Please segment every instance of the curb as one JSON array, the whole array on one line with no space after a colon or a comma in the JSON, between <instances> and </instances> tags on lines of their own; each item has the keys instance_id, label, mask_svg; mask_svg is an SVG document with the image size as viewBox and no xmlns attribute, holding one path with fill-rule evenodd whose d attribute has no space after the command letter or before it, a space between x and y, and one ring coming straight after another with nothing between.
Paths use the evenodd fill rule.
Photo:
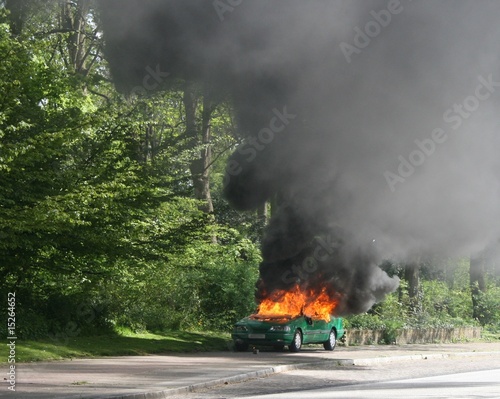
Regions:
<instances>
[{"instance_id":1,"label":"curb","mask_svg":"<svg viewBox=\"0 0 500 399\"><path fill-rule=\"evenodd\" d=\"M435 353L416 355L411 355L391 356L374 358L354 359L343 359L335 360L327 359L320 361L275 366L252 372L245 373L225 378L217 379L191 385L154 392L103 397L103 399L168 399L173 395L186 394L201 389L232 383L244 382L251 379L265 377L275 374L298 369L305 366L315 365L323 363L331 363L342 366L358 366L387 363L398 361L426 360L431 359L445 359L455 357L488 356L500 356L500 352L472 352L450 353Z\"/></svg>"},{"instance_id":2,"label":"curb","mask_svg":"<svg viewBox=\"0 0 500 399\"><path fill-rule=\"evenodd\" d=\"M416 355L409 355L393 356L373 358L355 359L351 359L331 360L336 364L343 366L357 366L387 363L397 361L428 360L429 359L444 359L456 357L488 356L493 356L495 355L500 356L500 352L461 352L459 353L436 353Z\"/></svg>"},{"instance_id":3,"label":"curb","mask_svg":"<svg viewBox=\"0 0 500 399\"><path fill-rule=\"evenodd\" d=\"M223 385L229 383L235 383L247 381L249 379L265 377L275 374L298 369L305 366L321 363L319 362L311 362L307 363L301 363L286 365L280 365L252 372L245 373L225 378L222 378L201 383L198 383L182 387L169 389L161 391L146 393L122 395L118 396L107 396L102 398L109 399L168 399L172 395L184 394L205 388L210 388L219 385Z\"/></svg>"}]
</instances>

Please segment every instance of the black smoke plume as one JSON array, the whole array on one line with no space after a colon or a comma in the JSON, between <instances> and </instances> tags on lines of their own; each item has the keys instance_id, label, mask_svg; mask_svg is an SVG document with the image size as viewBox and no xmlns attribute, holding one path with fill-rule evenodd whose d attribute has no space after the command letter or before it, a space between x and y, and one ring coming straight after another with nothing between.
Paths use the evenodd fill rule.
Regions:
<instances>
[{"instance_id":1,"label":"black smoke plume","mask_svg":"<svg viewBox=\"0 0 500 399\"><path fill-rule=\"evenodd\" d=\"M166 85L181 79L208 83L220 98L231 98L236 108L239 132L247 141L232 154L227 167L224 195L236 209L251 210L272 199L278 204L263 240L257 299L262 299L275 290L298 284L304 287L326 286L330 292L340 295L339 314L363 312L398 285L377 266L382 258L410 259L415 253L462 257L480 250L500 237L500 159L499 155L500 44L500 3L494 0L449 0L431 1L391 0L219 0L101 0L101 6L107 56L117 88L127 93L137 87L148 89L151 71L162 71Z\"/></svg>"}]
</instances>

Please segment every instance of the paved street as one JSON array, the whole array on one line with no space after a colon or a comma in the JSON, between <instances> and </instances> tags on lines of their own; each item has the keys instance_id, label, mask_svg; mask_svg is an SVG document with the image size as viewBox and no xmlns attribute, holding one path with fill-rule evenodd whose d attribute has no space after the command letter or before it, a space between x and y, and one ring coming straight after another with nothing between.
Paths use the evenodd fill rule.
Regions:
<instances>
[{"instance_id":1,"label":"paved street","mask_svg":"<svg viewBox=\"0 0 500 399\"><path fill-rule=\"evenodd\" d=\"M446 356L439 356L435 353L420 357L397 355L393 357L354 359L354 366L348 364L340 365L335 361L329 361L314 363L298 369L272 375L264 379L253 379L237 384L229 384L198 391L187 395L170 397L170 399L228 399L246 397L262 397L267 399L269 395L283 394L285 398L294 395L298 392L318 391L333 388L335 392L353 389L360 385L376 384L401 380L475 371L491 370L500 368L500 353L491 353L487 355L479 353L469 356L458 352L454 355ZM419 396L410 395L405 397L413 399ZM392 394L384 397L394 399ZM420 396L424 398L440 396ZM469 394L469 398L475 397Z\"/></svg>"},{"instance_id":2,"label":"paved street","mask_svg":"<svg viewBox=\"0 0 500 399\"><path fill-rule=\"evenodd\" d=\"M283 394L250 396L246 399L332 399L336 398L349 399L378 399L441 398L465 399L476 398L500 398L500 369L494 369L429 377L363 384L358 384L349 386L331 387L326 389L300 390L294 393L288 392Z\"/></svg>"},{"instance_id":3,"label":"paved street","mask_svg":"<svg viewBox=\"0 0 500 399\"><path fill-rule=\"evenodd\" d=\"M240 353L230 352L122 357L23 364L18 365L16 393L9 392L5 383L0 397L29 399L129 397L135 399L172 398L176 397L191 398L226 398L282 392L291 387L303 389L334 384L350 384L362 381L381 381L393 372L392 379L425 376L418 372L428 369L430 364L437 364L442 369L454 372L459 365L466 371L497 364L500 369L500 343L483 343L432 345L338 347L330 353L318 347L309 347L297 354L261 350L257 355L250 352ZM195 393L187 393L195 388ZM413 370L405 374L404 370Z\"/></svg>"}]
</instances>

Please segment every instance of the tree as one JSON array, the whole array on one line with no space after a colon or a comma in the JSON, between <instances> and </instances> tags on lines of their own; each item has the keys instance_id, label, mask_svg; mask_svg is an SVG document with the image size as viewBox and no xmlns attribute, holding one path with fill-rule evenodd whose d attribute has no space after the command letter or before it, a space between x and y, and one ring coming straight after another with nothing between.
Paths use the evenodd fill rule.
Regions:
<instances>
[{"instance_id":1,"label":"tree","mask_svg":"<svg viewBox=\"0 0 500 399\"><path fill-rule=\"evenodd\" d=\"M190 141L192 148L199 150L199 156L192 160L190 166L193 182L194 192L195 198L205 201L201 209L208 213L213 213L214 210L210 190L210 167L212 159L211 138L211 117L216 105L208 89L205 89L202 97L198 92L195 85L191 82L186 82L184 88L184 96L183 98L185 110L186 124L186 134ZM200 103L202 104L201 115L201 122L197 123L197 109Z\"/></svg>"},{"instance_id":2,"label":"tree","mask_svg":"<svg viewBox=\"0 0 500 399\"><path fill-rule=\"evenodd\" d=\"M9 13L10 30L13 36L17 36L20 35L23 29L27 16L30 12L34 2L33 0L5 0L5 6Z\"/></svg>"},{"instance_id":3,"label":"tree","mask_svg":"<svg viewBox=\"0 0 500 399\"><path fill-rule=\"evenodd\" d=\"M218 180L223 168L224 153L235 141L229 136L230 120L224 106L216 107L211 95L193 86L191 102L184 102L185 93L179 88L126 100L116 92L107 77L106 65L98 55L100 38L94 36L93 11L85 2L48 2L50 10L25 9L17 36L12 34L11 19L0 8L0 59L7 61L0 63L0 156L0 292L17 291L20 298L19 316L32 322L25 324L20 334L25 337L61 336L69 322L79 323L89 331L112 321L132 326L155 328L196 326L226 328L253 306L253 285L259 261L257 245L244 237L246 227L238 226L240 231L225 226L233 220L224 216L226 208L218 206L219 217L209 214L210 186L209 168L215 164ZM78 310L92 306L92 324ZM142 300L145 289L156 294ZM157 322L166 315L173 317L162 324ZM217 156L212 159L211 148L217 148ZM218 237L222 245L215 244L212 237ZM207 281L212 291L207 293Z\"/></svg>"},{"instance_id":4,"label":"tree","mask_svg":"<svg viewBox=\"0 0 500 399\"><path fill-rule=\"evenodd\" d=\"M420 306L420 300L419 296L420 290L420 263L418 259L414 261L406 264L404 270L404 277L408 284L408 294L410 301L410 311L413 313L418 313Z\"/></svg>"},{"instance_id":5,"label":"tree","mask_svg":"<svg viewBox=\"0 0 500 399\"><path fill-rule=\"evenodd\" d=\"M65 38L67 50L65 60L68 69L73 71L77 74L86 77L89 73L100 55L101 42L97 39L99 30L95 23L95 17L92 10L90 0L78 0L74 1L64 0L60 0L60 28L49 32L52 33L66 33Z\"/></svg>"},{"instance_id":6,"label":"tree","mask_svg":"<svg viewBox=\"0 0 500 399\"><path fill-rule=\"evenodd\" d=\"M482 308L482 304L480 300L482 294L486 292L485 271L485 265L484 258L482 253L478 253L470 257L470 286L472 299L473 309L473 318L479 321L483 324L483 317L484 309Z\"/></svg>"}]
</instances>

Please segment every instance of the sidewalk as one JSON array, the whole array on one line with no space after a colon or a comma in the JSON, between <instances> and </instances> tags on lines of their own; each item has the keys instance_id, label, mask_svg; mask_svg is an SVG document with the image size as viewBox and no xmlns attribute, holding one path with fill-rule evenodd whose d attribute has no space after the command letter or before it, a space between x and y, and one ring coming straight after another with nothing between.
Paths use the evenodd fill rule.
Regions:
<instances>
[{"instance_id":1,"label":"sidewalk","mask_svg":"<svg viewBox=\"0 0 500 399\"><path fill-rule=\"evenodd\" d=\"M500 357L500 343L434 344L422 345L338 347L331 353L317 347L306 347L302 352L295 354L286 352L260 351L257 355L250 351L245 353L225 352L175 355L161 355L117 357L23 364L17 364L16 393L7 390L7 380L1 385L0 398L44 399L65 398L109 398L146 399L167 398L172 395L190 391L196 388L212 386L226 382L234 382L298 368L303 364L333 360L342 365L362 365L392 361L407 361L419 358L439 358L451 356L493 356Z\"/></svg>"}]
</instances>

